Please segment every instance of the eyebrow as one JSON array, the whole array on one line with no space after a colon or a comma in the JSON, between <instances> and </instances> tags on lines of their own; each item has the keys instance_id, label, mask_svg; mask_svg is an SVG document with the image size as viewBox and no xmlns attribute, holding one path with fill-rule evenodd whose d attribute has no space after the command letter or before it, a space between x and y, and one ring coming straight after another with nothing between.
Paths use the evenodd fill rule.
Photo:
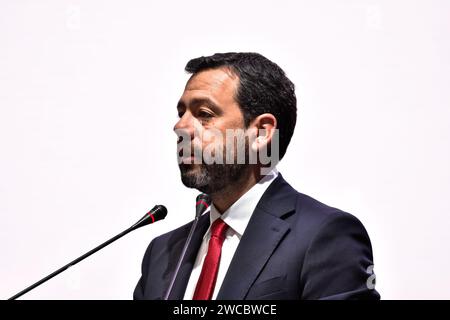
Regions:
<instances>
[{"instance_id":1,"label":"eyebrow","mask_svg":"<svg viewBox=\"0 0 450 320\"><path fill-rule=\"evenodd\" d=\"M210 99L208 98L193 98L190 102L190 106L193 107L197 107L201 105L205 104L215 110L212 110L219 113L221 113L219 106ZM179 110L182 108L186 108L186 104L181 100L180 100L177 105L177 110Z\"/></svg>"}]
</instances>

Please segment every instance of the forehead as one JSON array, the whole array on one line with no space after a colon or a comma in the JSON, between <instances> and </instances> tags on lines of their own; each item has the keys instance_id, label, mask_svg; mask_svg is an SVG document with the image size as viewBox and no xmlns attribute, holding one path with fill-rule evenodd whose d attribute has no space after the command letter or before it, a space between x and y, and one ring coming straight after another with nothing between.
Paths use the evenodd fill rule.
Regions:
<instances>
[{"instance_id":1,"label":"forehead","mask_svg":"<svg viewBox=\"0 0 450 320\"><path fill-rule=\"evenodd\" d=\"M225 68L218 68L216 69L208 69L195 74L189 79L186 85L182 96L180 100L185 104L189 104L189 100L196 98L201 98L201 97L213 99L219 104L225 104L234 103L234 97L237 89L238 81L238 77L229 70Z\"/></svg>"}]
</instances>

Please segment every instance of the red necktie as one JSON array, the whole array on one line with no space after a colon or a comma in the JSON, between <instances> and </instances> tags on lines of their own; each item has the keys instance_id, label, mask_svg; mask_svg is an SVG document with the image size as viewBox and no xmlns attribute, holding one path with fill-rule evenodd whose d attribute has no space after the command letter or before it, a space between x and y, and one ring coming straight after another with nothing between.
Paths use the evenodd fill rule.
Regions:
<instances>
[{"instance_id":1,"label":"red necktie","mask_svg":"<svg viewBox=\"0 0 450 320\"><path fill-rule=\"evenodd\" d=\"M215 220L211 227L211 236L209 242L208 251L204 260L200 276L194 293L193 300L211 300L215 287L221 254L222 245L225 239L225 234L227 230L228 226L221 218Z\"/></svg>"}]
</instances>

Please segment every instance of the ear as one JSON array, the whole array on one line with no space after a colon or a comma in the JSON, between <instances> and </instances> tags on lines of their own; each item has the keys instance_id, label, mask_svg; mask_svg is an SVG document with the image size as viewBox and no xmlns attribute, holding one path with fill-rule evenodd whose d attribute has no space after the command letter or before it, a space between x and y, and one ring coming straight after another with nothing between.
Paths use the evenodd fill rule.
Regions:
<instances>
[{"instance_id":1,"label":"ear","mask_svg":"<svg viewBox=\"0 0 450 320\"><path fill-rule=\"evenodd\" d=\"M254 137L250 139L250 144L252 151L257 152L263 148L269 146L271 142L277 128L277 121L274 115L269 113L264 113L255 118L249 125L250 134Z\"/></svg>"}]
</instances>

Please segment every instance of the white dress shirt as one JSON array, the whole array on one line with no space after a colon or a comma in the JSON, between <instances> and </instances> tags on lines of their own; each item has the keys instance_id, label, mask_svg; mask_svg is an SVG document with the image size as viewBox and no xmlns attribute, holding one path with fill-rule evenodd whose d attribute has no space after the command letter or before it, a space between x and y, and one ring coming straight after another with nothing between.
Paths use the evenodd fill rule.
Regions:
<instances>
[{"instance_id":1,"label":"white dress shirt","mask_svg":"<svg viewBox=\"0 0 450 320\"><path fill-rule=\"evenodd\" d=\"M222 247L221 256L217 278L212 299L216 299L218 293L235 252L238 246L242 236L255 209L257 204L265 191L278 175L278 171L275 167L269 174L265 176L256 184L236 201L231 207L222 214L215 208L213 203L210 208L210 226L204 237L195 261L184 296L184 300L192 300L203 264L204 259L207 253L210 236L210 229L213 222L218 218L222 218L229 227L226 233L226 237Z\"/></svg>"}]
</instances>

